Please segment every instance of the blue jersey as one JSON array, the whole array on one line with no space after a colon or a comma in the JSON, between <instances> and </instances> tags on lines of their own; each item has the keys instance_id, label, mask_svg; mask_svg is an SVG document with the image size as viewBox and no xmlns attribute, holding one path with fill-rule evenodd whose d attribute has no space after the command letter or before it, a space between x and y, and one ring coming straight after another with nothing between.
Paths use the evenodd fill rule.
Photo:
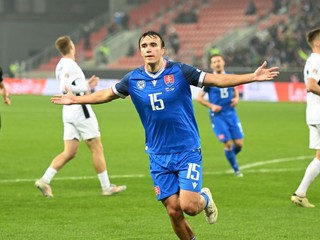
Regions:
<instances>
[{"instance_id":1,"label":"blue jersey","mask_svg":"<svg viewBox=\"0 0 320 240\"><path fill-rule=\"evenodd\" d=\"M231 106L231 101L234 97L234 87L221 88L215 87L204 87L203 91L208 93L209 101L211 103L222 107L219 112L213 112L211 109L209 110L212 128L217 137L221 142L225 142L234 139L242 139L244 135L242 129L241 124L236 113L235 107Z\"/></svg>"},{"instance_id":2,"label":"blue jersey","mask_svg":"<svg viewBox=\"0 0 320 240\"><path fill-rule=\"evenodd\" d=\"M213 87L204 87L203 91L207 93L208 94L209 102L213 104L218 105L222 107L221 111L217 112L214 113L215 116L219 115L223 115L233 113L231 114L235 113L235 108L231 105L231 101L234 97L234 88L232 87L223 88ZM213 113L211 109L210 108L210 113Z\"/></svg>"},{"instance_id":3,"label":"blue jersey","mask_svg":"<svg viewBox=\"0 0 320 240\"><path fill-rule=\"evenodd\" d=\"M145 149L147 153L163 154L164 153L174 153L192 150L200 147L200 139L197 124L195 120L191 94L190 85L202 87L204 77L205 73L191 66L177 62L169 62L165 61L164 67L155 74L145 71L144 66L136 69L124 76L122 80L113 87L113 90L118 96L123 97L130 95L144 127L145 131L146 144Z\"/></svg>"}]
</instances>

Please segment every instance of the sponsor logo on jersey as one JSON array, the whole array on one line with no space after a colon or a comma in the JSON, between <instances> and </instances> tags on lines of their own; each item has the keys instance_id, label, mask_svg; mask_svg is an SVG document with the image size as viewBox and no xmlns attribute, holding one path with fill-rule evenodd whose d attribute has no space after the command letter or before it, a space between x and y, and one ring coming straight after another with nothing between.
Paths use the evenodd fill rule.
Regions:
<instances>
[{"instance_id":1,"label":"sponsor logo on jersey","mask_svg":"<svg viewBox=\"0 0 320 240\"><path fill-rule=\"evenodd\" d=\"M160 191L161 193L160 188L159 186L155 186L154 189L156 195L160 195Z\"/></svg>"},{"instance_id":2,"label":"sponsor logo on jersey","mask_svg":"<svg viewBox=\"0 0 320 240\"><path fill-rule=\"evenodd\" d=\"M141 90L145 88L146 86L146 84L144 80L141 80L137 82L137 87Z\"/></svg>"},{"instance_id":3,"label":"sponsor logo on jersey","mask_svg":"<svg viewBox=\"0 0 320 240\"><path fill-rule=\"evenodd\" d=\"M175 75L172 74L164 76L164 81L166 85L170 87L171 86L174 84L174 76Z\"/></svg>"}]
</instances>

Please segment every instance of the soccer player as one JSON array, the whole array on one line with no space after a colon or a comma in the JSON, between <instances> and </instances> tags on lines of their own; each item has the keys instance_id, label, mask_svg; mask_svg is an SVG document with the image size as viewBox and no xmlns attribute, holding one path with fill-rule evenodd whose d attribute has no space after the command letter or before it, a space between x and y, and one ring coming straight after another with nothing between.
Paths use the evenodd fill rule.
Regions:
<instances>
[{"instance_id":1,"label":"soccer player","mask_svg":"<svg viewBox=\"0 0 320 240\"><path fill-rule=\"evenodd\" d=\"M217 221L218 211L214 202L209 188L202 188L202 158L199 134L193 109L190 85L201 87L214 85L222 87L272 79L279 74L277 67L266 69L266 62L253 73L241 75L210 74L183 63L169 61L164 58L165 50L165 44L161 35L153 31L149 31L142 34L138 42L140 53L144 61L144 66L135 69L124 76L121 81L109 89L101 90L89 95L81 96L74 96L70 90L67 94L52 97L51 101L56 104L106 103L119 98L125 98L129 94L139 115L145 131L146 140L145 145L145 151L149 154L150 170L154 185L154 189L158 200L162 202L167 211L174 231L180 239L196 239L194 232L184 216L184 213L194 217L204 210L205 217L208 223L212 224Z\"/></svg>"},{"instance_id":2,"label":"soccer player","mask_svg":"<svg viewBox=\"0 0 320 240\"><path fill-rule=\"evenodd\" d=\"M199 103L209 108L210 119L212 128L219 141L224 143L225 155L234 172L235 176L241 177L244 175L240 172L236 157L236 155L241 151L243 144L243 133L240 121L236 113L235 107L239 100L239 93L235 87L229 87L221 88L210 86L212 87L204 87L198 94L197 99ZM224 68L225 64L223 57L219 54L213 54L210 59L210 66L213 71L213 74L224 74L226 73ZM207 93L208 95L208 101L204 98Z\"/></svg>"},{"instance_id":3,"label":"soccer player","mask_svg":"<svg viewBox=\"0 0 320 240\"><path fill-rule=\"evenodd\" d=\"M4 102L6 105L10 105L11 103L10 96L9 98L9 93L7 91L5 86L3 82L3 71L1 67L0 68L0 89L2 92L3 97L4 101Z\"/></svg>"},{"instance_id":4,"label":"soccer player","mask_svg":"<svg viewBox=\"0 0 320 240\"><path fill-rule=\"evenodd\" d=\"M0 69L0 91L2 91L2 95L3 95L4 102L6 105L10 105L11 104L11 100L10 99L9 94L6 89L6 88L3 82L3 72L1 66ZM1 114L0 116L0 130L1 128Z\"/></svg>"},{"instance_id":5,"label":"soccer player","mask_svg":"<svg viewBox=\"0 0 320 240\"><path fill-rule=\"evenodd\" d=\"M83 139L91 151L93 164L102 188L102 195L107 196L124 191L127 186L117 186L110 183L109 177L107 171L103 148L100 137L100 133L97 119L90 105L82 104L78 104L76 105L63 107L64 141L64 150L54 158L42 177L35 182L36 187L41 191L44 196L49 197L53 197L50 185L49 184L57 172L76 155L81 140ZM78 96L84 95L90 93L91 88L97 85L99 78L95 76L93 76L87 81L83 72L75 61L76 50L73 42L69 36L61 36L55 41L55 46L62 56L56 67L56 77L60 82L61 91L64 92L66 88Z\"/></svg>"},{"instance_id":6,"label":"soccer player","mask_svg":"<svg viewBox=\"0 0 320 240\"><path fill-rule=\"evenodd\" d=\"M305 207L310 208L315 206L309 202L306 196L307 191L310 185L313 181L319 174L320 170L320 88L319 84L320 78L320 28L311 31L307 33L307 41L312 50L311 54L308 58L305 65L304 70L304 79L307 91L307 96L306 119L309 129L309 148L316 150L314 159L310 163L306 169L304 176L299 186L291 197L291 201L296 204Z\"/></svg>"}]
</instances>

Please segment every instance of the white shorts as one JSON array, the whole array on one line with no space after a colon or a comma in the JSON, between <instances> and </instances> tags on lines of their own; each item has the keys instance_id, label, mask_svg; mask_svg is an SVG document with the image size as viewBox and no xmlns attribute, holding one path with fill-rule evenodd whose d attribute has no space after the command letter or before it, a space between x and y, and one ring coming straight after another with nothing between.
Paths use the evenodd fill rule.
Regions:
<instances>
[{"instance_id":1,"label":"white shorts","mask_svg":"<svg viewBox=\"0 0 320 240\"><path fill-rule=\"evenodd\" d=\"M79 122L64 122L64 140L71 140L75 139L82 140L86 140L99 137L101 136L97 120L94 116Z\"/></svg>"},{"instance_id":2,"label":"white shorts","mask_svg":"<svg viewBox=\"0 0 320 240\"><path fill-rule=\"evenodd\" d=\"M308 125L309 127L309 148L312 149L320 150L320 124L316 124L318 125Z\"/></svg>"}]
</instances>

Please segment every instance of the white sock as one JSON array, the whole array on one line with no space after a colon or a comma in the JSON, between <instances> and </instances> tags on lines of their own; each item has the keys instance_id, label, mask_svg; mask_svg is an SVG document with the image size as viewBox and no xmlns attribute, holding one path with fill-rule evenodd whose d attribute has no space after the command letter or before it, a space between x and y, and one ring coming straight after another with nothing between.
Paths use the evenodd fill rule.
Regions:
<instances>
[{"instance_id":1,"label":"white sock","mask_svg":"<svg viewBox=\"0 0 320 240\"><path fill-rule=\"evenodd\" d=\"M42 179L45 183L50 184L50 183L52 179L55 175L57 172L57 170L53 169L55 168L49 167L48 168L42 177Z\"/></svg>"},{"instance_id":2,"label":"white sock","mask_svg":"<svg viewBox=\"0 0 320 240\"><path fill-rule=\"evenodd\" d=\"M110 181L108 175L107 170L104 171L98 174L97 175L99 179L101 186L101 187L103 190L109 188L110 186Z\"/></svg>"},{"instance_id":3,"label":"white sock","mask_svg":"<svg viewBox=\"0 0 320 240\"><path fill-rule=\"evenodd\" d=\"M316 158L313 159L313 160L308 166L305 172L305 174L298 188L295 193L296 194L299 196L304 197L306 196L306 193L310 185L315 178L319 175L320 171L320 160L319 160Z\"/></svg>"}]
</instances>

